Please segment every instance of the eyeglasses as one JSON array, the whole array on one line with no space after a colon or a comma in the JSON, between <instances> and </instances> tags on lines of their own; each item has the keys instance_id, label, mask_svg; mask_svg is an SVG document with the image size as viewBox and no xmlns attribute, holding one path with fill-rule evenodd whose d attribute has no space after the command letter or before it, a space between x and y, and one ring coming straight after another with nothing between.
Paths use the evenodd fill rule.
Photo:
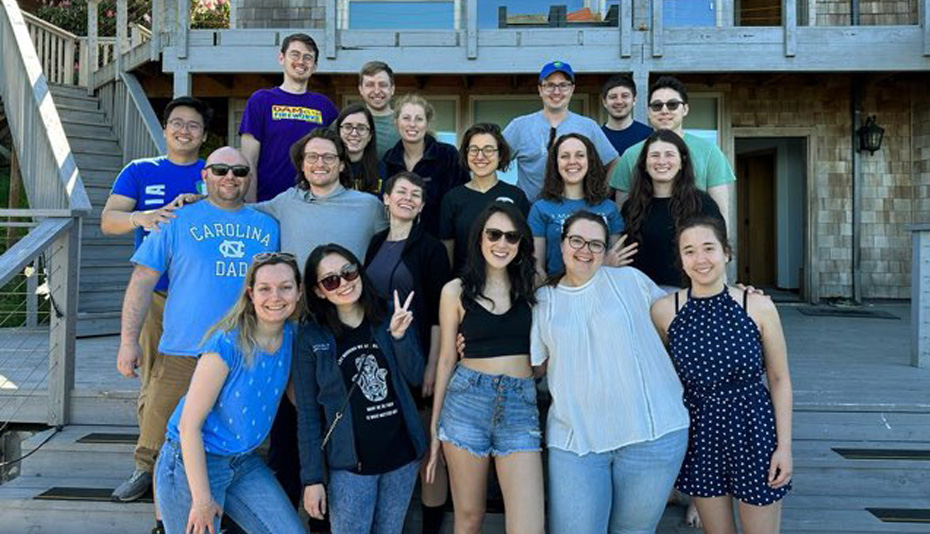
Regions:
<instances>
[{"instance_id":1,"label":"eyeglasses","mask_svg":"<svg viewBox=\"0 0 930 534\"><path fill-rule=\"evenodd\" d=\"M369 126L365 125L356 125L344 123L340 127L341 133L347 135L354 131L360 136L367 136L371 130Z\"/></svg>"},{"instance_id":2,"label":"eyeglasses","mask_svg":"<svg viewBox=\"0 0 930 534\"><path fill-rule=\"evenodd\" d=\"M357 279L360 274L359 266L356 264L347 264L341 269L339 274L332 274L319 280L318 283L324 290L333 291L340 287L343 279L347 282L351 282Z\"/></svg>"},{"instance_id":3,"label":"eyeglasses","mask_svg":"<svg viewBox=\"0 0 930 534\"><path fill-rule=\"evenodd\" d=\"M557 90L561 92L567 92L571 87L572 89L573 84L568 82L552 83L547 83L540 84L540 85L545 93L551 93Z\"/></svg>"},{"instance_id":4,"label":"eyeglasses","mask_svg":"<svg viewBox=\"0 0 930 534\"><path fill-rule=\"evenodd\" d=\"M205 168L210 170L214 176L225 176L231 170L235 177L245 177L249 175L250 171L250 167L246 165L232 165L216 163L208 165Z\"/></svg>"},{"instance_id":5,"label":"eyeglasses","mask_svg":"<svg viewBox=\"0 0 930 534\"><path fill-rule=\"evenodd\" d=\"M521 233L514 231L503 231L499 229L488 228L483 231L490 242L498 242L503 236L508 244L515 245L519 243L521 239Z\"/></svg>"},{"instance_id":6,"label":"eyeglasses","mask_svg":"<svg viewBox=\"0 0 930 534\"><path fill-rule=\"evenodd\" d=\"M177 131L186 130L192 133L200 133L203 129L203 124L195 121L184 121L183 119L175 118L167 121L167 125L172 129Z\"/></svg>"},{"instance_id":7,"label":"eyeglasses","mask_svg":"<svg viewBox=\"0 0 930 534\"><path fill-rule=\"evenodd\" d=\"M310 164L314 164L321 159L327 165L331 165L337 162L340 157L336 154L331 153L319 154L311 152L304 154L304 162Z\"/></svg>"},{"instance_id":8,"label":"eyeglasses","mask_svg":"<svg viewBox=\"0 0 930 534\"><path fill-rule=\"evenodd\" d=\"M253 261L257 262L261 262L268 261L275 259L280 259L288 261L296 261L296 257L294 254L287 252L261 252L263 253L258 253L253 256Z\"/></svg>"},{"instance_id":9,"label":"eyeglasses","mask_svg":"<svg viewBox=\"0 0 930 534\"><path fill-rule=\"evenodd\" d=\"M467 154L471 157L476 157L480 153L487 157L491 157L499 151L499 148L489 145L481 147L471 146L467 149Z\"/></svg>"},{"instance_id":10,"label":"eyeglasses","mask_svg":"<svg viewBox=\"0 0 930 534\"><path fill-rule=\"evenodd\" d=\"M606 244L602 241L598 240L592 240L588 241L581 237L576 235L572 235L567 238L568 244L572 249L579 250L586 246L591 253L596 254L600 254L604 252L606 248Z\"/></svg>"},{"instance_id":11,"label":"eyeglasses","mask_svg":"<svg viewBox=\"0 0 930 534\"><path fill-rule=\"evenodd\" d=\"M648 106L653 112L659 112L665 107L670 111L676 111L684 102L677 100L671 100L664 102L657 100L649 103Z\"/></svg>"},{"instance_id":12,"label":"eyeglasses","mask_svg":"<svg viewBox=\"0 0 930 534\"><path fill-rule=\"evenodd\" d=\"M300 52L295 50L288 53L287 57L293 61L302 61L308 63L315 63L315 56L311 54L303 54Z\"/></svg>"}]
</instances>

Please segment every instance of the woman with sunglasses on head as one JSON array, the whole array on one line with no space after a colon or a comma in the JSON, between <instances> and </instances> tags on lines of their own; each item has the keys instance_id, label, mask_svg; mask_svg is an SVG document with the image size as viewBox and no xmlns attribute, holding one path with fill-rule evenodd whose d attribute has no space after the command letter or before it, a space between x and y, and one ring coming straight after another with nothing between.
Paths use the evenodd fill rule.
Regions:
<instances>
[{"instance_id":1,"label":"woman with sunglasses on head","mask_svg":"<svg viewBox=\"0 0 930 534\"><path fill-rule=\"evenodd\" d=\"M398 291L393 292L393 315L389 314L355 255L338 244L326 244L313 250L304 269L304 294L308 315L300 325L295 370L301 479L304 486L303 506L311 517L319 519L328 513L333 534L400 534L418 471L419 461L426 448L426 438L410 389L422 381L424 366L415 331L409 329L415 315L410 311L413 293L407 295L402 305Z\"/></svg>"},{"instance_id":2,"label":"woman with sunglasses on head","mask_svg":"<svg viewBox=\"0 0 930 534\"><path fill-rule=\"evenodd\" d=\"M491 203L497 201L512 202L526 217L530 209L530 204L522 190L499 179L498 171L505 172L509 167L511 151L498 125L489 123L477 123L465 131L461 142L459 152L462 161L471 172L471 179L466 183L453 189L443 198L440 212L439 237L447 248L454 273L459 273L466 263L469 232L476 217Z\"/></svg>"},{"instance_id":3,"label":"woman with sunglasses on head","mask_svg":"<svg viewBox=\"0 0 930 534\"><path fill-rule=\"evenodd\" d=\"M414 294L410 309L414 315L421 353L426 359L421 391L414 394L421 415L428 424L439 351L439 301L442 288L451 278L449 263L441 242L423 231L417 220L425 202L425 183L416 173L403 171L388 179L384 185L384 204L389 214L390 224L388 229L374 236L366 256L366 270L380 297L387 299L396 291L401 295ZM424 533L438 533L441 526L448 489L444 473L433 485L425 482L425 460L421 466L421 496Z\"/></svg>"},{"instance_id":4,"label":"woman with sunglasses on head","mask_svg":"<svg viewBox=\"0 0 930 534\"><path fill-rule=\"evenodd\" d=\"M438 236L440 207L444 197L451 189L466 182L468 178L467 170L461 163L458 152L454 146L437 140L429 132L430 124L433 118L434 110L427 100L417 94L406 94L396 102L394 116L400 139L396 145L385 153L382 159L383 171L384 176L392 176L402 171L414 172L423 178L426 185L426 195L431 201L424 206L421 216L424 230L432 236Z\"/></svg>"},{"instance_id":5,"label":"woman with sunglasses on head","mask_svg":"<svg viewBox=\"0 0 930 534\"><path fill-rule=\"evenodd\" d=\"M302 534L305 530L289 501L270 470L254 451L267 437L280 400L287 386L291 367L294 326L292 322L300 296L300 275L294 256L283 253L262 253L255 257L245 276L245 286L233 307L206 335L187 395L179 402L168 424L167 437L156 466L156 500L167 534L219 532L220 519L225 512L248 533Z\"/></svg>"},{"instance_id":6,"label":"woman with sunglasses on head","mask_svg":"<svg viewBox=\"0 0 930 534\"><path fill-rule=\"evenodd\" d=\"M375 139L376 135L374 119L367 107L361 104L351 104L343 109L331 126L334 131L338 132L345 146L350 163L348 171L349 183L343 183L345 187L368 193L379 194L381 187L379 172L379 161Z\"/></svg>"},{"instance_id":7,"label":"woman with sunglasses on head","mask_svg":"<svg viewBox=\"0 0 930 534\"><path fill-rule=\"evenodd\" d=\"M653 533L659 522L687 447L689 418L682 401L682 387L664 347L650 320L650 304L666 294L637 269L603 267L610 233L602 216L583 210L570 216L563 225L560 246L565 269L537 291L539 301L534 308L531 349L532 364L547 369L548 386L552 399L547 425L549 507L551 531L561 533Z\"/></svg>"},{"instance_id":8,"label":"woman with sunglasses on head","mask_svg":"<svg viewBox=\"0 0 930 534\"><path fill-rule=\"evenodd\" d=\"M681 266L690 283L688 290L680 290L655 303L652 308L653 321L661 336L665 339L684 387L685 399L692 420L688 450L676 484L679 490L694 497L705 533L730 534L737 532L733 517L733 498L738 499L742 531L748 534L774 534L779 532L781 500L789 490L792 471L791 433L792 391L787 360L787 351L778 313L770 298L726 285L726 266L731 254L723 221L718 218L703 216L680 222L677 231L677 246ZM771 392L761 380L765 374Z\"/></svg>"},{"instance_id":9,"label":"woman with sunglasses on head","mask_svg":"<svg viewBox=\"0 0 930 534\"><path fill-rule=\"evenodd\" d=\"M437 371L431 427L432 437L427 478L431 480L442 454L448 467L455 513L455 533L479 533L484 517L489 464L493 457L504 500L507 534L539 534L544 532L544 507L540 439L535 383L529 357L529 342L534 296L534 272L529 228L519 210L511 203L495 202L482 211L474 223L469 240L470 253L463 273L444 287L440 303L440 358ZM461 362L457 356L456 337L460 332L464 336L465 348Z\"/></svg>"},{"instance_id":10,"label":"woman with sunglasses on head","mask_svg":"<svg viewBox=\"0 0 930 534\"><path fill-rule=\"evenodd\" d=\"M558 137L549 153L543 187L539 200L533 204L528 219L534 238L534 258L539 281L564 270L560 249L560 239L563 223L568 217L579 210L583 209L604 217L610 230L608 258L608 265L623 265L632 248L622 249L624 243L621 237L623 222L614 203L609 200L609 189L606 182L606 171L592 142L582 134L570 133Z\"/></svg>"},{"instance_id":11,"label":"woman with sunglasses on head","mask_svg":"<svg viewBox=\"0 0 930 534\"><path fill-rule=\"evenodd\" d=\"M689 149L680 136L673 131L660 129L653 132L646 140L637 160L630 194L620 210L626 224L627 234L638 249L632 260L632 265L647 275L657 284L667 290L675 290L683 285L680 271L676 266L677 251L674 244L676 228L683 220L699 215L708 216L724 220L715 201L706 193L697 189Z\"/></svg>"}]
</instances>

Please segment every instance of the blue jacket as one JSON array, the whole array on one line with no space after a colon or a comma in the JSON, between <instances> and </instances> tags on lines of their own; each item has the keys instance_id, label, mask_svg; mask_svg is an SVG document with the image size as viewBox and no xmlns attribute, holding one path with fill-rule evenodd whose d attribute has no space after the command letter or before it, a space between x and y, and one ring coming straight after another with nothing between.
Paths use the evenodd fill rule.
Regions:
<instances>
[{"instance_id":1,"label":"blue jacket","mask_svg":"<svg viewBox=\"0 0 930 534\"><path fill-rule=\"evenodd\" d=\"M335 337L328 329L311 320L305 319L300 324L296 351L293 357L294 383L296 396L301 482L306 486L324 482L324 466L330 470L357 469L361 465L356 452L351 408L347 405L343 417L335 427L325 451L325 463L320 448L325 434L349 393L337 361L337 349ZM424 371L424 362L414 328L409 328L399 341L389 334L387 321L373 327L375 339L384 354L402 415L417 457L421 458L427 447L426 434L418 414L410 388L421 384Z\"/></svg>"}]
</instances>

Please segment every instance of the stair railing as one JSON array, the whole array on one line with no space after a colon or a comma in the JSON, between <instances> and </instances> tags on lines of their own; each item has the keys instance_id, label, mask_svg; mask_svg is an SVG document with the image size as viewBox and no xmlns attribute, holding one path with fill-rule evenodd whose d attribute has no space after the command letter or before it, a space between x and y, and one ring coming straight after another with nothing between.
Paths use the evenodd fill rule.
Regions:
<instances>
[{"instance_id":1,"label":"stair railing","mask_svg":"<svg viewBox=\"0 0 930 534\"><path fill-rule=\"evenodd\" d=\"M118 78L98 88L97 93L101 108L110 120L122 150L123 164L138 158L151 157L168 153L163 133L163 129L137 78L129 72L119 72Z\"/></svg>"},{"instance_id":2,"label":"stair railing","mask_svg":"<svg viewBox=\"0 0 930 534\"><path fill-rule=\"evenodd\" d=\"M29 206L25 209L0 210L0 225L29 231L0 255L0 288L25 284L33 276L39 276L49 317L38 334L26 326L7 327L15 318L15 307L26 304L12 303L13 311L3 311L0 324L0 402L0 432L12 421L27 419L44 389L47 399L45 421L51 425L66 424L74 378L74 354L81 217L89 213L91 206L50 92L43 68L22 13L14 0L0 0L0 91ZM4 299L3 306L11 305Z\"/></svg>"}]
</instances>

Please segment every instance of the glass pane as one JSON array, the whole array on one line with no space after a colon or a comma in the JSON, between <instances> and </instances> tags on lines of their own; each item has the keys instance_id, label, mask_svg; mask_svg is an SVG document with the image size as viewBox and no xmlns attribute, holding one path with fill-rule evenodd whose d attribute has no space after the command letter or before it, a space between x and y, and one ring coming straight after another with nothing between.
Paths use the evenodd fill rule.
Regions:
<instances>
[{"instance_id":1,"label":"glass pane","mask_svg":"<svg viewBox=\"0 0 930 534\"><path fill-rule=\"evenodd\" d=\"M696 26L705 26L712 27L716 25L715 4L715 0L664 0L663 7L663 21L664 25L669 27Z\"/></svg>"},{"instance_id":2,"label":"glass pane","mask_svg":"<svg viewBox=\"0 0 930 534\"><path fill-rule=\"evenodd\" d=\"M569 13L585 7L585 0L565 0L546 2L538 0L478 0L478 24L480 29L499 28L499 7L506 6L508 18L517 15L528 15L533 16L533 22L547 23L550 5L564 5Z\"/></svg>"},{"instance_id":3,"label":"glass pane","mask_svg":"<svg viewBox=\"0 0 930 534\"><path fill-rule=\"evenodd\" d=\"M454 100L442 99L428 99L434 110L434 116L430 126L438 140L457 146L456 115L457 113L457 102Z\"/></svg>"},{"instance_id":4,"label":"glass pane","mask_svg":"<svg viewBox=\"0 0 930 534\"><path fill-rule=\"evenodd\" d=\"M452 29L454 25L454 3L450 1L433 1L411 2L406 1L388 2L362 1L349 1L349 29Z\"/></svg>"},{"instance_id":5,"label":"glass pane","mask_svg":"<svg viewBox=\"0 0 930 534\"><path fill-rule=\"evenodd\" d=\"M717 113L718 101L716 97L694 97L689 99L689 112L683 123L684 129L689 133L703 138L715 144L719 144L718 135L718 117Z\"/></svg>"},{"instance_id":6,"label":"glass pane","mask_svg":"<svg viewBox=\"0 0 930 534\"><path fill-rule=\"evenodd\" d=\"M484 122L496 123L503 129L516 117L532 113L541 110L541 104L539 98L528 98L524 99L509 99L503 100L483 99L473 101L474 116L473 123ZM517 179L517 162L512 162L507 172L498 174L499 178L508 183L515 184ZM579 114L584 114L583 100L575 99L570 104L570 110Z\"/></svg>"}]
</instances>

